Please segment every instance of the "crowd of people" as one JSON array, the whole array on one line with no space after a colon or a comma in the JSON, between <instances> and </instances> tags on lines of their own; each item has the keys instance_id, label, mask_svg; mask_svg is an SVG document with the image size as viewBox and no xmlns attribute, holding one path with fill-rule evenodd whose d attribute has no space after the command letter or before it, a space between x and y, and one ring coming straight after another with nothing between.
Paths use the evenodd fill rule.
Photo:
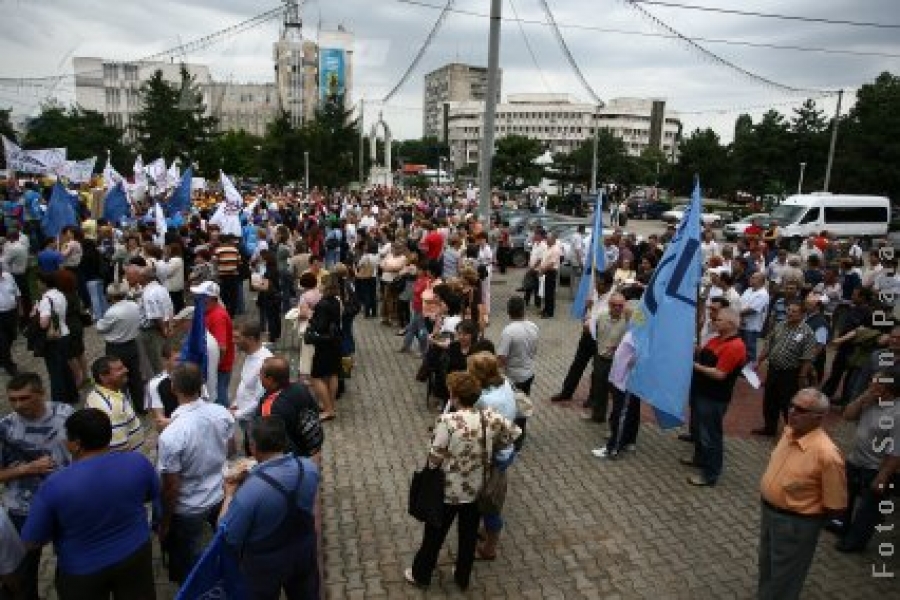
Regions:
<instances>
[{"instance_id":1,"label":"crowd of people","mask_svg":"<svg viewBox=\"0 0 900 600\"><path fill-rule=\"evenodd\" d=\"M57 588L61 598L154 598L150 527L159 538L171 582L184 584L202 549L208 525L226 524L226 543L237 555L253 598L319 598L315 518L320 458L329 422L340 418L339 400L354 366L356 319L376 319L397 337L397 351L411 356L439 414L428 451L428 464L447 475L441 522L425 524L421 546L404 578L415 586L429 585L442 544L454 520L460 535L453 580L467 589L475 560L497 558L503 512L479 513L476 501L488 472L505 473L524 449L541 330L528 313L533 300L542 319L557 319L557 290L562 263L572 264L576 284L592 242L582 229L566 242L537 227L519 294L508 299L501 336L493 342L484 335L492 319L491 283L494 269L507 267L510 232L497 211L488 224L477 219L469 196L376 189L362 194L295 193L262 186L237 231L224 231L199 210L163 234L148 217L115 224L85 213L79 224L50 237L35 218L5 224L0 276L0 364L11 377L6 385L12 412L0 420L1 531L18 531L0 550L2 584L12 598L36 598L41 546L53 542L58 559ZM843 552L864 549L878 522L877 504L900 467L900 447L868 447L871 436L900 436L897 387L884 356L900 351L900 329L888 324L900 286L889 247L843 246L825 234L812 237L795 254L754 232L733 245L721 245L709 229L700 244L705 274L698 304L697 347L690 397L690 427L681 437L695 448L681 463L698 470L687 481L698 488L717 485L724 471L723 420L738 380L765 365L760 436L782 435L762 482L761 598L797 598L826 516ZM636 354L628 323L675 230L641 239L617 229L604 239L604 270L585 274L594 283L574 358L554 402L571 401L586 368L592 364L585 420L609 423L609 436L591 453L609 461L636 450L641 400L628 392L628 377ZM820 426L835 406L859 426L847 461ZM46 365L48 389L39 375L21 370L8 348L21 332ZM92 326L104 343L102 354L88 361L83 332ZM107 489L107 504L91 501L94 489ZM156 468L141 454L155 443ZM878 430L888 416L897 426ZM797 524L788 537L782 523ZM835 355L826 371L826 349ZM148 523L144 505L155 507Z\"/></svg>"}]
</instances>

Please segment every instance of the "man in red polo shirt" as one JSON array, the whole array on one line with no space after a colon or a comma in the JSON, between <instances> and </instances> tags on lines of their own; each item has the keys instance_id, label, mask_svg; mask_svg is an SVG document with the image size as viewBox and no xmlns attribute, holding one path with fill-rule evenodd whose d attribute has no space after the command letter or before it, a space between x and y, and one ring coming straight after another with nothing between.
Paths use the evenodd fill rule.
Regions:
<instances>
[{"instance_id":1,"label":"man in red polo shirt","mask_svg":"<svg viewBox=\"0 0 900 600\"><path fill-rule=\"evenodd\" d=\"M229 386L236 353L233 338L233 325L231 317L220 301L220 292L219 285L211 281L207 281L190 288L192 293L196 295L202 295L206 296L204 322L208 331L217 340L219 347L219 360L217 376L217 391L210 390L210 394L215 394L215 399L217 403L227 408L230 404L228 397Z\"/></svg>"},{"instance_id":2,"label":"man in red polo shirt","mask_svg":"<svg viewBox=\"0 0 900 600\"><path fill-rule=\"evenodd\" d=\"M744 237L749 249L755 249L761 239L763 233L763 229L755 219L754 219L748 227L744 231Z\"/></svg>"},{"instance_id":3,"label":"man in red polo shirt","mask_svg":"<svg viewBox=\"0 0 900 600\"><path fill-rule=\"evenodd\" d=\"M429 221L426 225L427 232L421 242L421 247L429 261L434 260L438 260L442 255L444 244L444 239L433 223Z\"/></svg>"},{"instance_id":4,"label":"man in red polo shirt","mask_svg":"<svg viewBox=\"0 0 900 600\"><path fill-rule=\"evenodd\" d=\"M724 451L723 440L723 423L736 381L746 361L746 348L739 334L740 315L732 308L722 308L713 322L717 335L708 341L695 360L690 394L692 416L696 424L695 452L692 458L681 459L682 464L699 468L702 473L688 478L688 483L697 486L714 486L721 475Z\"/></svg>"}]
</instances>

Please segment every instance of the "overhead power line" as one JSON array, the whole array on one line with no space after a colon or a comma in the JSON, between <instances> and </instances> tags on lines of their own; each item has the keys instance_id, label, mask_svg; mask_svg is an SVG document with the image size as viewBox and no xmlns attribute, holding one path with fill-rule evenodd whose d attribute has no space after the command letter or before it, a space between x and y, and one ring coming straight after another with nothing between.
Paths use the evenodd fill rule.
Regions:
<instances>
[{"instance_id":1,"label":"overhead power line","mask_svg":"<svg viewBox=\"0 0 900 600\"><path fill-rule=\"evenodd\" d=\"M891 24L871 22L865 22L846 20L836 20L823 18L776 14L747 11L668 2L653 0L633 0L637 3L673 8L695 11L709 12L753 17L830 24L835 25L878 28L895 29L900 29L900 24Z\"/></svg>"},{"instance_id":2,"label":"overhead power line","mask_svg":"<svg viewBox=\"0 0 900 600\"><path fill-rule=\"evenodd\" d=\"M816 47L777 44L696 36L691 36L687 39L697 42L769 49L821 53L852 56L871 57L900 58L900 53L880 52L876 51L846 50ZM661 32L651 32L603 27L584 24L557 22L557 26L561 29L581 30L651 38L672 39L680 39L677 35ZM504 17L503 21L516 22L523 25L530 25L551 26L546 20L522 18L510 18ZM484 18L490 17L487 13L464 9L453 9L449 12L466 16ZM441 10L443 7L425 2L421 0L397 0L398 2L437 10Z\"/></svg>"},{"instance_id":3,"label":"overhead power line","mask_svg":"<svg viewBox=\"0 0 900 600\"><path fill-rule=\"evenodd\" d=\"M823 93L823 90L796 87L782 83L750 71L710 51L682 34L642 7L634 0L623 0L625 4L638 12L656 26L675 36L696 51L713 62L759 84L785 92L794 93Z\"/></svg>"},{"instance_id":4,"label":"overhead power line","mask_svg":"<svg viewBox=\"0 0 900 600\"><path fill-rule=\"evenodd\" d=\"M383 102L387 102L399 91L409 78L424 56L427 50L439 31L444 21L451 10L455 0L448 0L438 17L424 42L408 67L403 74L398 82L384 98Z\"/></svg>"},{"instance_id":5,"label":"overhead power line","mask_svg":"<svg viewBox=\"0 0 900 600\"><path fill-rule=\"evenodd\" d=\"M536 57L518 14L514 0L509 0L509 4L518 25L519 30L526 48L531 58L533 64L537 71L546 92L550 92L550 88L544 76L544 74L536 58Z\"/></svg>"},{"instance_id":6,"label":"overhead power line","mask_svg":"<svg viewBox=\"0 0 900 600\"><path fill-rule=\"evenodd\" d=\"M557 25L554 17L546 0L539 0L554 34L574 73L595 104L602 106L604 104L587 80L577 64Z\"/></svg>"}]
</instances>

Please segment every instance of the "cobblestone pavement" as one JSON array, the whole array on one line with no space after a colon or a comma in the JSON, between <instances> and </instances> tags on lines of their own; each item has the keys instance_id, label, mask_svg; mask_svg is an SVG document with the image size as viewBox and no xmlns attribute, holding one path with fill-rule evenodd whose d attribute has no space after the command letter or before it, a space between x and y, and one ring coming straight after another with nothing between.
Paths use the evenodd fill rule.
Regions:
<instances>
[{"instance_id":1,"label":"cobblestone pavement","mask_svg":"<svg viewBox=\"0 0 900 600\"><path fill-rule=\"evenodd\" d=\"M539 320L541 338L534 394L537 404L524 453L510 472L510 492L505 515L507 525L496 562L477 562L468 598L600 598L709 599L754 597L759 516L758 482L771 448L770 443L737 435L727 438L725 473L716 488L693 488L684 482L690 471L676 462L689 448L647 421L642 425L637 452L615 462L598 461L589 454L605 433L603 426L581 420L573 407L552 405L547 399L559 386L575 350L580 324L567 318L569 290L563 287L558 315L555 320ZM439 570L426 593L404 583L401 571L411 564L423 527L406 514L407 494L411 472L423 463L435 414L426 408L424 386L413 379L417 364L412 356L399 354L395 329L382 326L375 320L357 319L358 364L346 396L338 402L338 419L328 424L322 490L324 587L328 598L378 598L461 597L450 576L457 538L451 532L439 562ZM833 550L833 536L823 533L803 598L869 599L897 596L897 580L876 580L872 568L886 563L889 570L900 571L900 559L878 557L878 542L896 549L900 539L896 532L877 535L868 554L847 556ZM512 271L494 280L492 322L488 336L496 341L506 320L503 308L521 273ZM53 552L46 550L42 574L45 595L52 599ZM27 357L20 339L14 346L22 366L44 372L42 363ZM160 598L170 598L174 591L157 564ZM849 429L835 420L829 427L846 448ZM100 344L91 330L87 341L89 359L99 354ZM734 402L757 402L747 418L758 419L758 396L746 394ZM900 527L896 513L887 521ZM3 399L0 414L10 410Z\"/></svg>"}]
</instances>

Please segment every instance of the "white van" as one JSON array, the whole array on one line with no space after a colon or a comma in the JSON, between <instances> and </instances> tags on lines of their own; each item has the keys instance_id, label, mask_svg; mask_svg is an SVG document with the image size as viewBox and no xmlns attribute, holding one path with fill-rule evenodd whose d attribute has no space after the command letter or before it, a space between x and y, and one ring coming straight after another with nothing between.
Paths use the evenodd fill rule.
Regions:
<instances>
[{"instance_id":1,"label":"white van","mask_svg":"<svg viewBox=\"0 0 900 600\"><path fill-rule=\"evenodd\" d=\"M876 196L815 193L790 196L770 213L778 222L781 237L790 241L793 247L799 247L801 241L812 234L817 234L824 230L837 237L858 237L870 239L887 235L890 222L891 206L889 198Z\"/></svg>"}]
</instances>

